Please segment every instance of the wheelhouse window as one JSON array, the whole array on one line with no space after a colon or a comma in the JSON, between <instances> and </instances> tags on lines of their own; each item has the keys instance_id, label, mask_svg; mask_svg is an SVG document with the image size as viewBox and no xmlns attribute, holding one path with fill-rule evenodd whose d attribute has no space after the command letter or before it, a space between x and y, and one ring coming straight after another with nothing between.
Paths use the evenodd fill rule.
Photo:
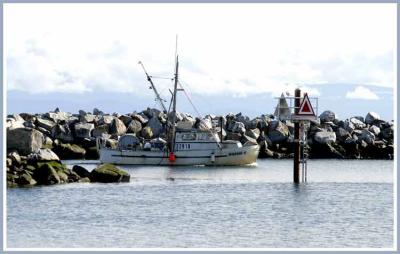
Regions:
<instances>
[{"instance_id":1,"label":"wheelhouse window","mask_svg":"<svg viewBox=\"0 0 400 254\"><path fill-rule=\"evenodd\" d=\"M196 140L196 134L194 133L186 133L182 135L182 140L186 140L184 141L191 140Z\"/></svg>"}]
</instances>

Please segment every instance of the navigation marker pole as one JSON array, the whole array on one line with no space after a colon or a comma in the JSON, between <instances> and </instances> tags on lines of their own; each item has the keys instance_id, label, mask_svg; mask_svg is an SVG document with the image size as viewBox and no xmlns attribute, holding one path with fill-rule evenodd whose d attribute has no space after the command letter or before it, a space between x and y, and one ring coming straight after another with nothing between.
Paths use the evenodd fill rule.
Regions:
<instances>
[{"instance_id":1,"label":"navigation marker pole","mask_svg":"<svg viewBox=\"0 0 400 254\"><path fill-rule=\"evenodd\" d=\"M300 160L300 125L298 121L297 120L294 124L294 159L293 178L293 182L295 183L299 183ZM301 90L297 88L295 91L295 108L294 110L296 115L298 114L300 105Z\"/></svg>"}]
</instances>

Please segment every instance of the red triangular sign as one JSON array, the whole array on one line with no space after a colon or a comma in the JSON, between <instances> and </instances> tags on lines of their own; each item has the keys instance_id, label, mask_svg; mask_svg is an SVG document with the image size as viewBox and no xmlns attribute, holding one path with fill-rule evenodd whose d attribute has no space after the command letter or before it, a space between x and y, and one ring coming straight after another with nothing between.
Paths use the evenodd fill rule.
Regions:
<instances>
[{"instance_id":1,"label":"red triangular sign","mask_svg":"<svg viewBox=\"0 0 400 254\"><path fill-rule=\"evenodd\" d=\"M314 116L315 114L312 106L308 96L306 92L304 95L304 97L299 108L298 116L299 115L312 115Z\"/></svg>"}]
</instances>

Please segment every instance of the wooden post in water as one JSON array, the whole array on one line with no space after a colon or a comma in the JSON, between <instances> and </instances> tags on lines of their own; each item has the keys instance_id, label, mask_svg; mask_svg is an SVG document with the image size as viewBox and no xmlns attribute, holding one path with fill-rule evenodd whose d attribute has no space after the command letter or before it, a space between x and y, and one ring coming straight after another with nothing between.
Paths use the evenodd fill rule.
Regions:
<instances>
[{"instance_id":1,"label":"wooden post in water","mask_svg":"<svg viewBox=\"0 0 400 254\"><path fill-rule=\"evenodd\" d=\"M293 179L294 183L299 183L300 163L300 126L299 122L295 122L294 125L294 164ZM294 113L297 115L299 111L300 103L301 90L297 88L295 91L295 108Z\"/></svg>"}]
</instances>

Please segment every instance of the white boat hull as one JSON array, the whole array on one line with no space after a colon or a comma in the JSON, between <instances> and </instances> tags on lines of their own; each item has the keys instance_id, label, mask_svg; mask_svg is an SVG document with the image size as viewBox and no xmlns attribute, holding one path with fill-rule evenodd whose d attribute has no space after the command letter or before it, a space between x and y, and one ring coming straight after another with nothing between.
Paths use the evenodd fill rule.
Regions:
<instances>
[{"instance_id":1,"label":"white boat hull","mask_svg":"<svg viewBox=\"0 0 400 254\"><path fill-rule=\"evenodd\" d=\"M169 161L169 154L165 151L123 150L114 149L102 147L99 149L100 159L101 163L108 163L124 165L167 165L171 166L190 165L243 165L255 163L259 152L259 145L252 145L248 146L227 148L221 148L210 150L201 150L195 151L191 150L185 151L183 150L179 151L175 151L175 161Z\"/></svg>"}]
</instances>

